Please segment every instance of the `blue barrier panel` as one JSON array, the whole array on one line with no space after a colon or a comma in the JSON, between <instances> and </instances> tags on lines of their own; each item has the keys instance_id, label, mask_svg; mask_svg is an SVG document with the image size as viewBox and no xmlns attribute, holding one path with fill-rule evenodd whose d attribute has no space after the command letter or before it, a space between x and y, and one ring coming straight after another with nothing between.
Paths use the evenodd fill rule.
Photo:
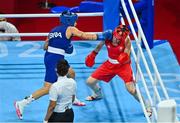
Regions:
<instances>
[{"instance_id":1,"label":"blue barrier panel","mask_svg":"<svg viewBox=\"0 0 180 123\"><path fill-rule=\"evenodd\" d=\"M67 11L71 8L64 6L58 6L51 8L51 13L60 13L64 11Z\"/></svg>"},{"instance_id":2,"label":"blue barrier panel","mask_svg":"<svg viewBox=\"0 0 180 123\"><path fill-rule=\"evenodd\" d=\"M103 29L105 30L110 29L114 30L117 25L118 27L120 19L119 15L120 11L119 7L120 5L120 0L104 0L104 9L103 24Z\"/></svg>"},{"instance_id":3,"label":"blue barrier panel","mask_svg":"<svg viewBox=\"0 0 180 123\"><path fill-rule=\"evenodd\" d=\"M146 22L144 23L146 24L142 25L143 29L144 32L147 40L147 42L150 48L153 48L154 32L154 0L146 0L147 2L147 10L146 8L143 12L142 10L142 18L143 22ZM142 42L142 47L145 48L144 44Z\"/></svg>"},{"instance_id":4,"label":"blue barrier panel","mask_svg":"<svg viewBox=\"0 0 180 123\"><path fill-rule=\"evenodd\" d=\"M103 10L103 3L101 2L87 1L82 1L79 6L79 11L82 12L102 12Z\"/></svg>"}]
</instances>

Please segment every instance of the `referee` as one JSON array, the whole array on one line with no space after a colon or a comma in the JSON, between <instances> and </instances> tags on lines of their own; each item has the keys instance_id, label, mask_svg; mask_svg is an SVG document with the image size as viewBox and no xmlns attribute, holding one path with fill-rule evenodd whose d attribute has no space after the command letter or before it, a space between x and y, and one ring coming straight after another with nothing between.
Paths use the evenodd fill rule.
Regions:
<instances>
[{"instance_id":1,"label":"referee","mask_svg":"<svg viewBox=\"0 0 180 123\"><path fill-rule=\"evenodd\" d=\"M70 67L68 63L65 59L63 59L58 62L57 67L58 81L53 84L52 85L49 92L50 100L50 101L46 115L44 121L44 123L51 122L73 122L74 118L74 113L72 108L72 104L75 98L76 88L76 84L75 80L71 78L67 78L67 76L66 76L68 72L69 67Z\"/></svg>"}]
</instances>

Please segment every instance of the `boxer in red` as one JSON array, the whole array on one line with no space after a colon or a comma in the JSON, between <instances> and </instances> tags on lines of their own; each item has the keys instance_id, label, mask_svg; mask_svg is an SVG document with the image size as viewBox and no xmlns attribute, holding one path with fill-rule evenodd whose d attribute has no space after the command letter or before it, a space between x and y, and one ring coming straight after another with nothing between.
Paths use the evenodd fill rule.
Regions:
<instances>
[{"instance_id":1,"label":"boxer in red","mask_svg":"<svg viewBox=\"0 0 180 123\"><path fill-rule=\"evenodd\" d=\"M130 52L131 50L131 41L129 37L128 36L130 32L128 28L124 25L118 25L120 26L116 27L112 34L111 38L107 39L104 41L98 44L98 45L86 58L85 62L86 66L91 67L93 66L95 62L95 58L98 53L104 44L105 44L108 52L108 60L107 60L99 67L95 70L87 80L87 85L92 89L94 93L90 96L87 97L86 100L91 101L99 99L103 98L102 97L102 95L101 90L97 83L100 81L104 81L108 83L113 77L117 75L123 80L128 91L138 102L139 100L135 86L135 83L133 79L133 74L131 66ZM150 115L152 112L151 110L147 112L151 112Z\"/></svg>"}]
</instances>

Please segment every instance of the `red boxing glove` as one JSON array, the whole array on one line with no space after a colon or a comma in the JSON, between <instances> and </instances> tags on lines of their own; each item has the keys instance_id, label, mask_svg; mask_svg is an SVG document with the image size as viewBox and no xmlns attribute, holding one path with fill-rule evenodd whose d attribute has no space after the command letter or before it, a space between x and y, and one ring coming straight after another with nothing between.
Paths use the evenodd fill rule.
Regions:
<instances>
[{"instance_id":1,"label":"red boxing glove","mask_svg":"<svg viewBox=\"0 0 180 123\"><path fill-rule=\"evenodd\" d=\"M118 58L119 59L117 59L120 64L122 64L129 60L129 57L127 53L121 53Z\"/></svg>"},{"instance_id":2,"label":"red boxing glove","mask_svg":"<svg viewBox=\"0 0 180 123\"><path fill-rule=\"evenodd\" d=\"M86 66L88 67L92 67L95 63L95 58L97 54L95 51L93 51L86 57L85 62Z\"/></svg>"}]
</instances>

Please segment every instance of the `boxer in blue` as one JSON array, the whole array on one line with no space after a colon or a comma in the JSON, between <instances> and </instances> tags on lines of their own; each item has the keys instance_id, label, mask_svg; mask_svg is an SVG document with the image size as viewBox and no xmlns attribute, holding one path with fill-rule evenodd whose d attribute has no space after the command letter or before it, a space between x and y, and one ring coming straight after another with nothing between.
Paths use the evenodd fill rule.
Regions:
<instances>
[{"instance_id":1,"label":"boxer in blue","mask_svg":"<svg viewBox=\"0 0 180 123\"><path fill-rule=\"evenodd\" d=\"M47 94L48 94L50 88L53 83L57 81L57 76L55 68L58 61L65 58L64 57L65 53L70 54L73 52L73 46L71 42L71 38L74 36L80 37L80 38L88 40L103 40L111 36L112 31L108 30L104 32L96 34L92 34L81 31L76 28L76 22L78 18L77 14L67 11L66 11L62 13L60 17L61 25L58 26L52 29L49 34L48 37L47 41L45 43L44 48L46 51L44 58L44 62L46 71L45 75L44 86L27 97L20 101L16 101L14 104L16 111L17 115L21 120L23 117L23 113L24 107L30 103L34 100L36 100L41 97ZM68 76L72 78L75 78L75 74L74 70L70 67L68 72ZM74 104L81 106L82 106L86 105L82 102L78 101L76 98Z\"/></svg>"}]
</instances>

